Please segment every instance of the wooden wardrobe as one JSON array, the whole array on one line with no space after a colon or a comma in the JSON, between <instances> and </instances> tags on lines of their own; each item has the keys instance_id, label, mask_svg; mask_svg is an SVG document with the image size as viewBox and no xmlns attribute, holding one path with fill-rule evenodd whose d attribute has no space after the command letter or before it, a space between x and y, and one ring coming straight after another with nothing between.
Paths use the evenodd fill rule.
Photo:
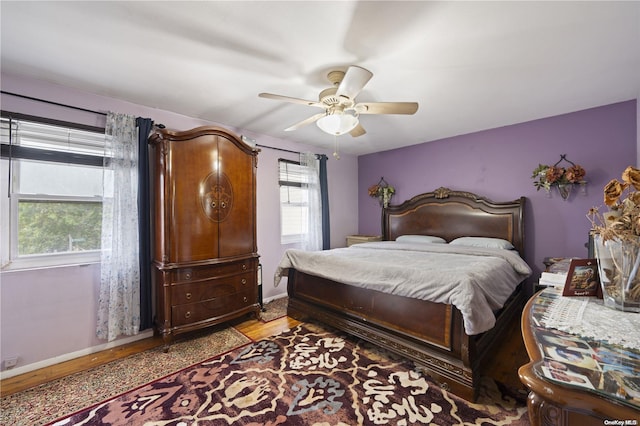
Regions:
<instances>
[{"instance_id":1,"label":"wooden wardrobe","mask_svg":"<svg viewBox=\"0 0 640 426\"><path fill-rule=\"evenodd\" d=\"M260 314L258 295L258 259L256 239L256 174L258 150L243 143L239 137L223 129L215 127L200 127L187 131L157 130L148 138L151 147L153 246L152 278L156 297L156 329L164 338L166 351L174 335L210 326L250 313Z\"/></svg>"}]
</instances>

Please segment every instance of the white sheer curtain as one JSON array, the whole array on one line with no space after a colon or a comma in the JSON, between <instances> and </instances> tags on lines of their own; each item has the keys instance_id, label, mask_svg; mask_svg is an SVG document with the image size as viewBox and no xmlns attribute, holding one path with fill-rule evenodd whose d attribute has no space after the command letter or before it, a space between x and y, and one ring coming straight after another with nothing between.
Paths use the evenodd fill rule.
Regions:
<instances>
[{"instance_id":1,"label":"white sheer curtain","mask_svg":"<svg viewBox=\"0 0 640 426\"><path fill-rule=\"evenodd\" d=\"M138 333L140 325L140 268L138 260L138 174L137 170L138 156L138 133L135 117L123 114L109 113L107 117L106 129L107 141L105 160L102 230L101 280L98 311L97 334L99 338L111 341L120 335L132 335Z\"/></svg>"},{"instance_id":2,"label":"white sheer curtain","mask_svg":"<svg viewBox=\"0 0 640 426\"><path fill-rule=\"evenodd\" d=\"M315 153L300 153L300 163L306 175L304 176L302 185L303 189L307 189L308 199L308 206L306 222L308 226L307 232L304 236L302 243L302 249L309 251L313 251L322 250L322 209L319 176L319 162Z\"/></svg>"}]
</instances>

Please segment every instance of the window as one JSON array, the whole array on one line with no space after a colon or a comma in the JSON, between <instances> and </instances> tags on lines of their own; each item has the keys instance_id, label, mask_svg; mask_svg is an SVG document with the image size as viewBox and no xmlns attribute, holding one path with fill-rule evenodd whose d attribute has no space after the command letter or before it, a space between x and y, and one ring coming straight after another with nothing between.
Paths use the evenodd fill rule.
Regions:
<instances>
[{"instance_id":1,"label":"window","mask_svg":"<svg viewBox=\"0 0 640 426\"><path fill-rule=\"evenodd\" d=\"M279 168L280 201L281 211L281 244L287 244L301 242L308 228L308 220L309 196L307 187L304 185L306 173L305 167L300 165L300 163L288 160L279 159Z\"/></svg>"},{"instance_id":2,"label":"window","mask_svg":"<svg viewBox=\"0 0 640 426\"><path fill-rule=\"evenodd\" d=\"M1 228L2 232L2 266L13 268L43 266L98 261L100 257L103 177L103 168L105 141L104 130L82 130L58 124L47 124L20 119L11 119L2 117L0 129L2 176Z\"/></svg>"}]
</instances>

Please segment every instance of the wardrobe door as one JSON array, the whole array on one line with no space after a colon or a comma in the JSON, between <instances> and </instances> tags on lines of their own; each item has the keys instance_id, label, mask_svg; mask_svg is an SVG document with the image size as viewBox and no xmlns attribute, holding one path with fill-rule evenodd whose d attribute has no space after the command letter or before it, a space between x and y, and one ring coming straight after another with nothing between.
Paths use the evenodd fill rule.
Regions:
<instances>
[{"instance_id":1,"label":"wardrobe door","mask_svg":"<svg viewBox=\"0 0 640 426\"><path fill-rule=\"evenodd\" d=\"M226 203L221 206L219 220L219 258L251 254L256 252L255 231L255 177L254 156L248 154L239 148L229 139L218 136L218 161L219 167L218 174L220 194L225 194Z\"/></svg>"},{"instance_id":2,"label":"wardrobe door","mask_svg":"<svg viewBox=\"0 0 640 426\"><path fill-rule=\"evenodd\" d=\"M169 172L170 177L167 181L170 201L168 216L171 220L170 227L170 261L175 263L200 261L219 257L218 244L219 239L218 228L219 213L218 198L218 158L217 135L202 135L192 139L172 141L169 153Z\"/></svg>"}]
</instances>

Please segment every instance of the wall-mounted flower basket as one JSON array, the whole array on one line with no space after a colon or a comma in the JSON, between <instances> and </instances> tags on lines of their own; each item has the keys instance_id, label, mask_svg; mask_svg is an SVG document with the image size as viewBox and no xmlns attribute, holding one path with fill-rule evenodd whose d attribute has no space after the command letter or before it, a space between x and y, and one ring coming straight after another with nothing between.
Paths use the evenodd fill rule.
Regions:
<instances>
[{"instance_id":1,"label":"wall-mounted flower basket","mask_svg":"<svg viewBox=\"0 0 640 426\"><path fill-rule=\"evenodd\" d=\"M368 192L369 196L373 197L378 198L380 204L383 208L387 208L392 197L395 192L395 188L386 182L382 176L380 181L376 184L368 188Z\"/></svg>"},{"instance_id":2,"label":"wall-mounted flower basket","mask_svg":"<svg viewBox=\"0 0 640 426\"><path fill-rule=\"evenodd\" d=\"M566 158L566 154L562 154L560 160L551 166L540 164L533 172L532 177L535 186L537 190L544 189L550 198L552 189L556 187L563 200L567 200L574 186L579 185L582 192L586 194L586 186L587 182L584 179L586 172L583 167L574 163ZM569 163L568 167L560 165L563 162Z\"/></svg>"}]
</instances>

